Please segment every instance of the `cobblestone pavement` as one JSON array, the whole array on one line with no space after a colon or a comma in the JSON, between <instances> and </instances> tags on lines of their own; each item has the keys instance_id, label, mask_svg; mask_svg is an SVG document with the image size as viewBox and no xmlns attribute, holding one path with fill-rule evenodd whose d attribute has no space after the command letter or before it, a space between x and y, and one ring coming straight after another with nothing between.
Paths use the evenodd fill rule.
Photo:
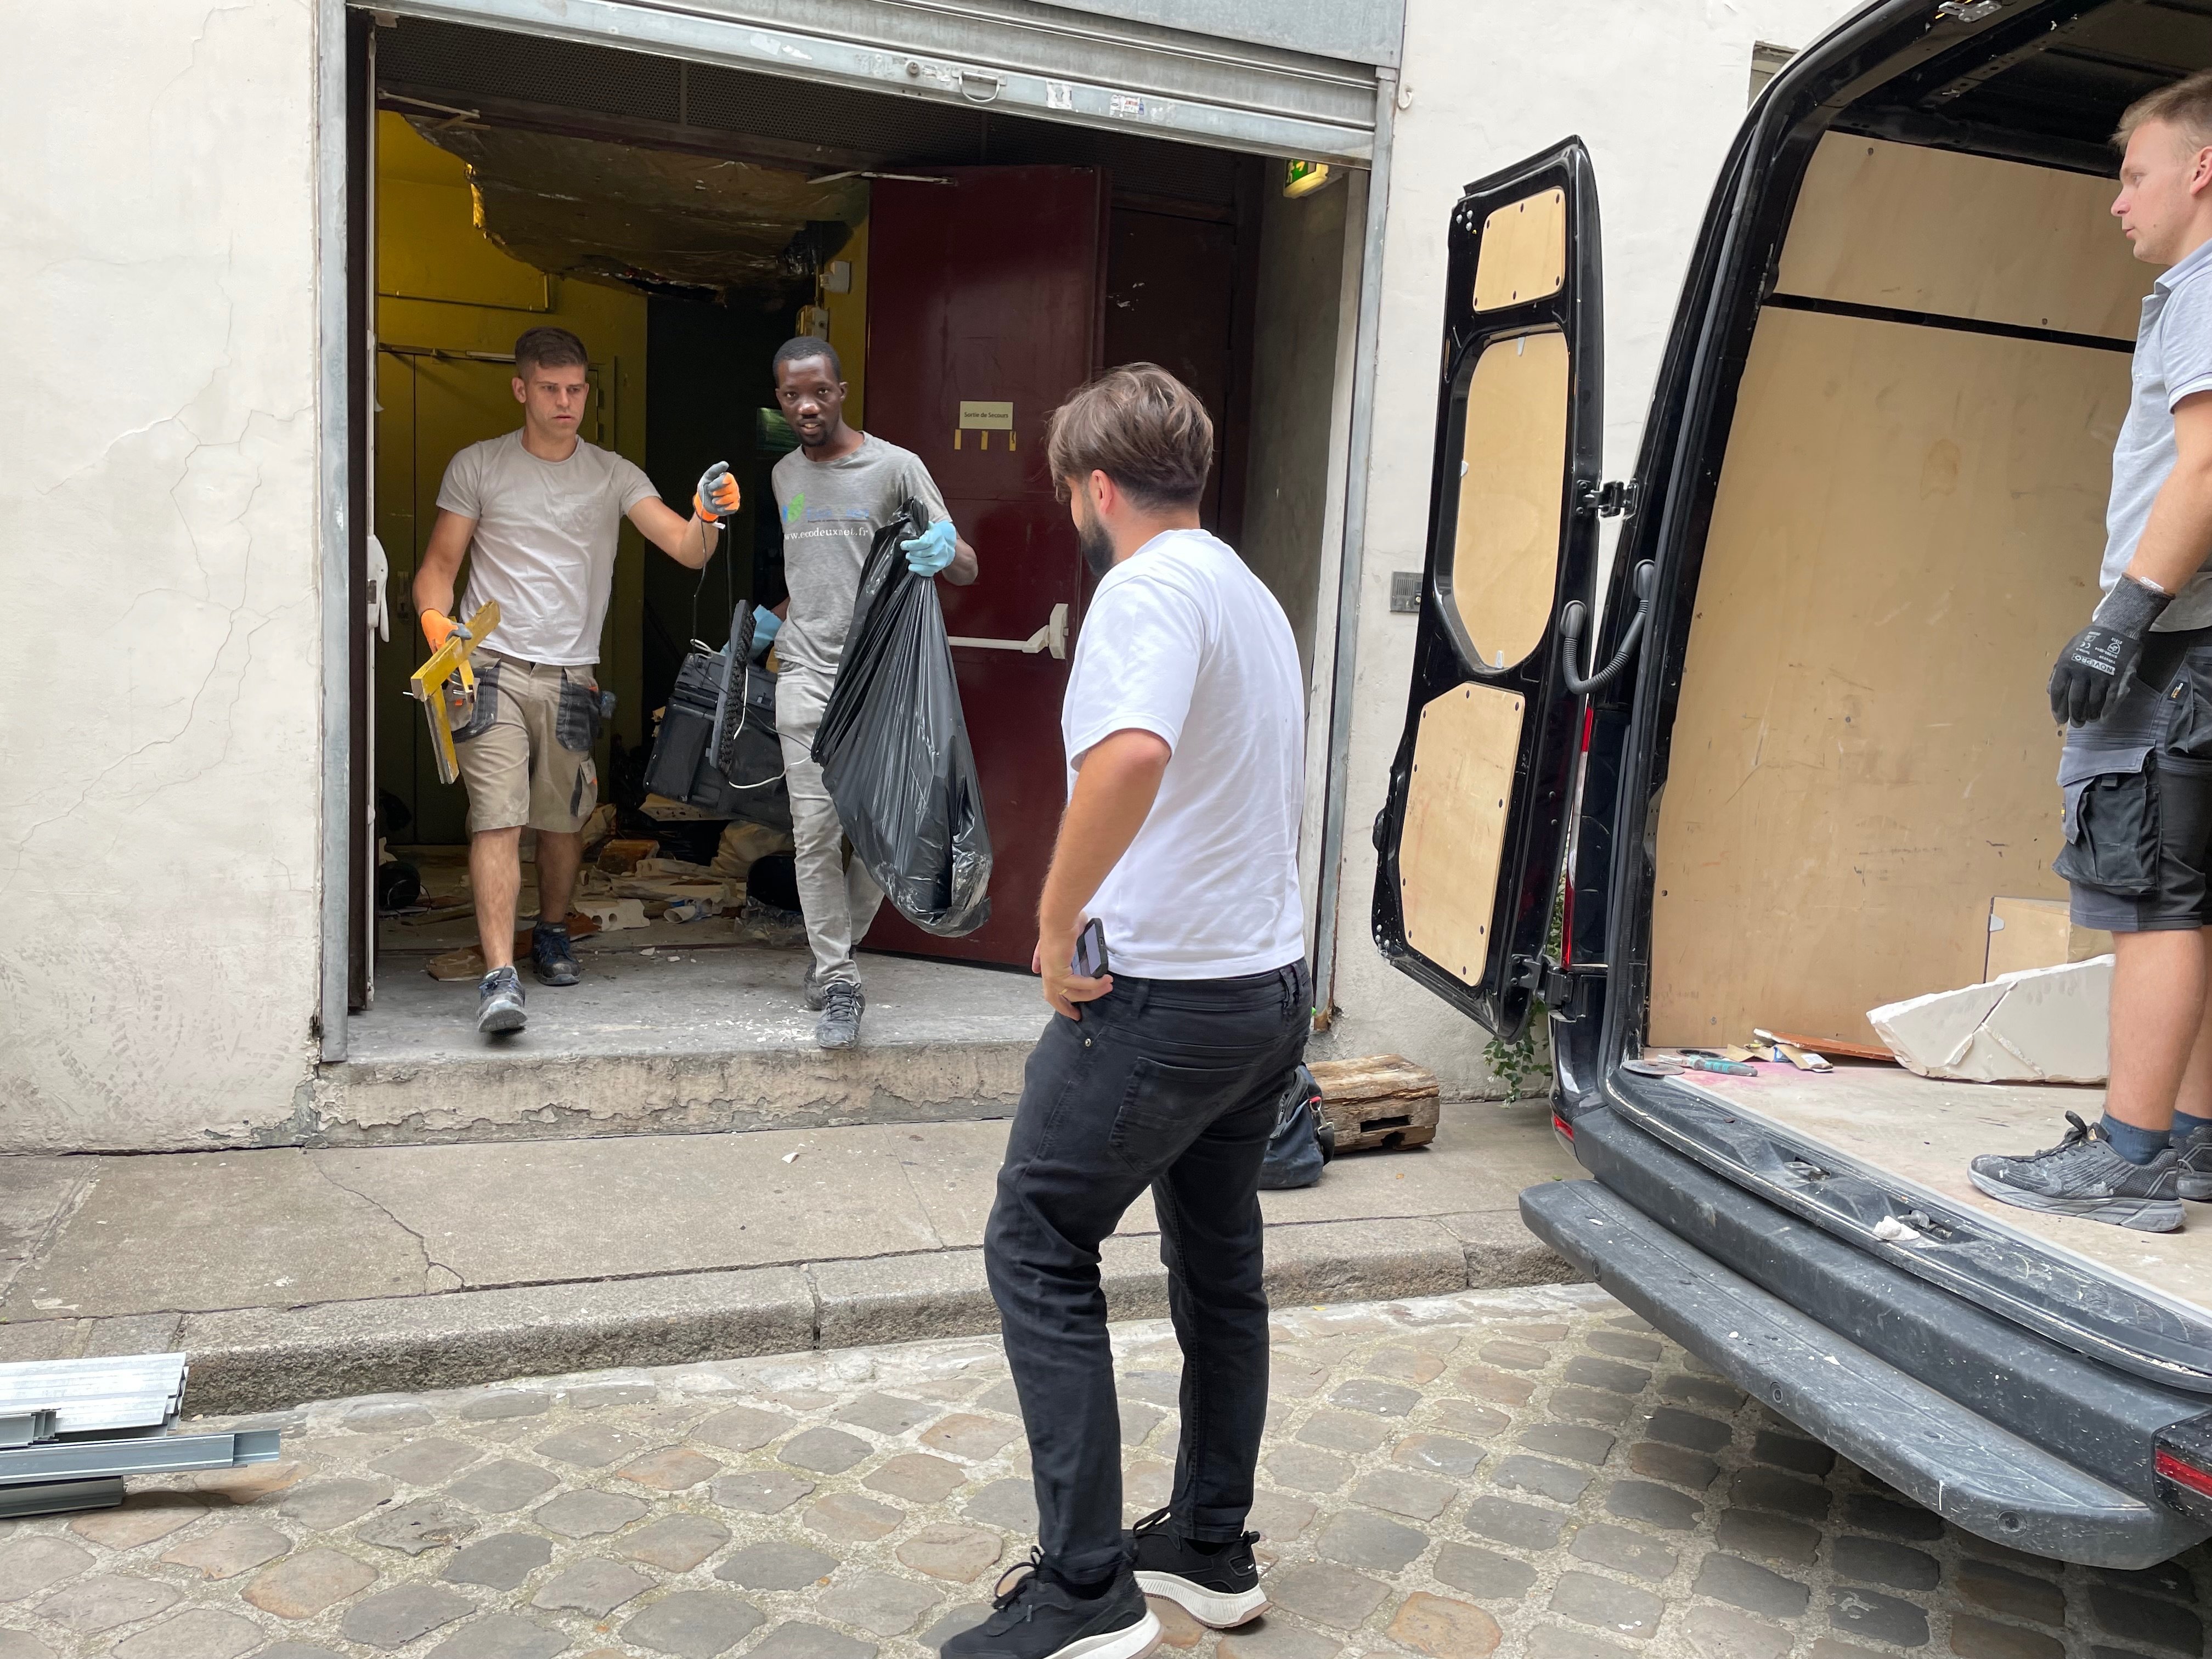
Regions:
<instances>
[{"instance_id":1,"label":"cobblestone pavement","mask_svg":"<svg viewBox=\"0 0 2212 1659\"><path fill-rule=\"evenodd\" d=\"M914 1659L980 1614L996 1573L1027 1553L1034 1516L1012 1389L995 1341L961 1340L319 1404L282 1417L285 1462L137 1490L120 1510L0 1524L0 1658L222 1659L438 1655L438 1659L550 1659L550 1656ZM1961 1535L1763 1412L1592 1288L1577 1286L1279 1313L1273 1413L1256 1512L1275 1609L1256 1626L1216 1638L1164 1605L1169 1659L1327 1659L1344 1656L1844 1659L1919 1648L1972 1659L2192 1659L2205 1649L2200 1590L2212 1586L2208 1552L2142 1573L2068 1569ZM1164 1500L1173 1454L1177 1355L1164 1324L1117 1327L1132 1516Z\"/></svg>"}]
</instances>

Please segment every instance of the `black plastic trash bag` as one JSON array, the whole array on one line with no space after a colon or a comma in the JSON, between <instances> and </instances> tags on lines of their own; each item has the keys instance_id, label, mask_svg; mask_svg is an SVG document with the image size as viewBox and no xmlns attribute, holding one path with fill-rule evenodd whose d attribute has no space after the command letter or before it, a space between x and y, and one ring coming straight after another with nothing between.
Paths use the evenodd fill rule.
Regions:
<instances>
[{"instance_id":1,"label":"black plastic trash bag","mask_svg":"<svg viewBox=\"0 0 2212 1659\"><path fill-rule=\"evenodd\" d=\"M923 533L928 523L923 509L910 502L904 514L877 534L861 575L853 623L811 752L854 852L902 915L929 933L950 937L969 933L987 922L992 854L980 789L933 578L910 573L898 544Z\"/></svg>"},{"instance_id":2,"label":"black plastic trash bag","mask_svg":"<svg viewBox=\"0 0 2212 1659\"><path fill-rule=\"evenodd\" d=\"M1322 1110L1322 1092L1310 1070L1301 1063L1279 1103L1277 1121L1264 1154L1258 1185L1264 1189L1295 1188L1316 1183L1334 1152L1334 1131Z\"/></svg>"}]
</instances>

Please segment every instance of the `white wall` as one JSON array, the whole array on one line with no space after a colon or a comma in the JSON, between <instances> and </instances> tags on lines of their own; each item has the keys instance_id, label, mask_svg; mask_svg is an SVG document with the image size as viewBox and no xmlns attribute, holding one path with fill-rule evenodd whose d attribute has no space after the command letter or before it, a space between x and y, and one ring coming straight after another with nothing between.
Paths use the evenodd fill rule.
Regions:
<instances>
[{"instance_id":1,"label":"white wall","mask_svg":"<svg viewBox=\"0 0 2212 1659\"><path fill-rule=\"evenodd\" d=\"M1340 1012L1328 1046L1339 1054L1397 1051L1438 1071L1449 1091L1480 1091L1488 1081L1480 1054L1486 1033L1385 964L1373 946L1369 922L1376 860L1367 831L1382 804L1404 717L1416 618L1388 611L1389 573L1423 566L1449 215L1465 184L1579 133L1592 153L1603 226L1606 315L1606 477L1629 477L1684 269L1726 149L1746 112L1753 42L1802 47L1856 8L1831 0L1656 0L1632 6L1609 0L1410 0L1389 198L1345 839L1335 994Z\"/></svg>"},{"instance_id":2,"label":"white wall","mask_svg":"<svg viewBox=\"0 0 2212 1659\"><path fill-rule=\"evenodd\" d=\"M314 368L313 7L301 3L229 7L122 0L105 7L11 6L0 70L0 1151L199 1145L284 1119L308 1073L319 955L319 688Z\"/></svg>"}]
</instances>

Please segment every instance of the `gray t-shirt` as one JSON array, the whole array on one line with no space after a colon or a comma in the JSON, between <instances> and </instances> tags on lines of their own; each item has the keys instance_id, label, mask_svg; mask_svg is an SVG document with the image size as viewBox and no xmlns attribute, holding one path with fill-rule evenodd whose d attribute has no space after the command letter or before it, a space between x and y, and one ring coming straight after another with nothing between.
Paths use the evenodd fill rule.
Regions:
<instances>
[{"instance_id":1,"label":"gray t-shirt","mask_svg":"<svg viewBox=\"0 0 2212 1659\"><path fill-rule=\"evenodd\" d=\"M2157 495L2177 462L2172 408L2186 397L2212 389L2212 242L2207 242L2160 276L2142 302L2140 328L2133 356L2131 402L2115 448L2107 518L2108 541L2100 571L2100 586L2107 593L2116 586L2135 553ZM2154 628L2161 632L2212 625L2212 556L2162 614Z\"/></svg>"},{"instance_id":2,"label":"gray t-shirt","mask_svg":"<svg viewBox=\"0 0 2212 1659\"><path fill-rule=\"evenodd\" d=\"M786 454L773 468L772 483L781 525L789 611L775 641L781 665L834 676L852 620L861 571L877 532L902 512L909 500L921 502L932 523L950 517L941 495L918 456L871 434L864 434L859 447L828 463L810 461L802 448Z\"/></svg>"},{"instance_id":3,"label":"gray t-shirt","mask_svg":"<svg viewBox=\"0 0 2212 1659\"><path fill-rule=\"evenodd\" d=\"M467 592L459 611L463 621L489 599L498 601L501 618L487 647L501 654L549 665L586 667L596 663L602 626L609 602L620 521L637 502L657 494L643 471L621 455L580 441L568 459L555 464L529 453L519 431L464 447L449 463L437 499L438 507L475 520Z\"/></svg>"}]
</instances>

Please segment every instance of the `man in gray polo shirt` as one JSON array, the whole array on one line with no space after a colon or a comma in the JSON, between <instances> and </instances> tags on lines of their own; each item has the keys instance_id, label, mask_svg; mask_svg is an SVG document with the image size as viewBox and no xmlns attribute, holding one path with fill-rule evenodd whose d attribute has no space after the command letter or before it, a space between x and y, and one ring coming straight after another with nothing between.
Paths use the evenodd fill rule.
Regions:
<instances>
[{"instance_id":1,"label":"man in gray polo shirt","mask_svg":"<svg viewBox=\"0 0 2212 1659\"><path fill-rule=\"evenodd\" d=\"M2077 1116L2060 1145L2039 1154L1976 1158L1970 1176L1979 1189L2011 1205L2159 1232L2182 1227L2184 1199L2212 1203L2212 71L2191 76L2141 100L2123 117L2121 187L2112 208L2139 260L2168 267L2144 301L2132 371L2132 401L2114 453L2100 605L2059 657L2049 685L2054 716L2068 724L2061 767L2066 843L2052 867L2069 881L2075 922L2115 934L2109 1085L2102 1121L2087 1126Z\"/></svg>"}]
</instances>

